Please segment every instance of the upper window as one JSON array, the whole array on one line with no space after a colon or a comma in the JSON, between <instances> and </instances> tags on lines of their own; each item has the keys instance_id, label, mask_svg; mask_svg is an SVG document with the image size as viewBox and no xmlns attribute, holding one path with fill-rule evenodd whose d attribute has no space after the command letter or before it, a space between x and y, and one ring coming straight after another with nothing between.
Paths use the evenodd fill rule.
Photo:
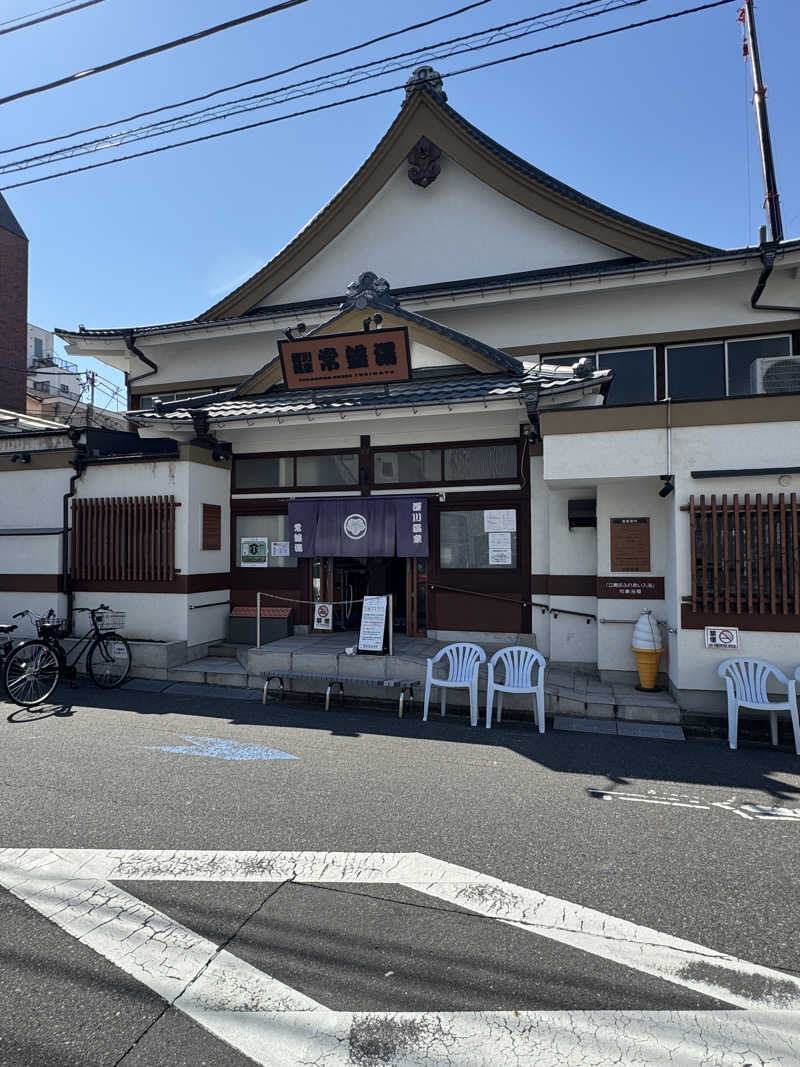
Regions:
<instances>
[{"instance_id":1,"label":"upper window","mask_svg":"<svg viewBox=\"0 0 800 1067\"><path fill-rule=\"evenodd\" d=\"M439 449L422 449L418 450L376 451L374 458L374 484L416 484L430 482L438 482L442 479L441 464L441 453Z\"/></svg>"},{"instance_id":2,"label":"upper window","mask_svg":"<svg viewBox=\"0 0 800 1067\"><path fill-rule=\"evenodd\" d=\"M667 347L667 395L673 400L711 399L724 397L726 393L725 356L725 344L720 342Z\"/></svg>"},{"instance_id":3,"label":"upper window","mask_svg":"<svg viewBox=\"0 0 800 1067\"><path fill-rule=\"evenodd\" d=\"M791 340L788 335L757 338L750 338L731 341L727 342L728 376L728 392L730 396L747 396L759 392L758 383L759 369L764 367L754 362L762 357L788 357L791 353Z\"/></svg>"},{"instance_id":4,"label":"upper window","mask_svg":"<svg viewBox=\"0 0 800 1067\"><path fill-rule=\"evenodd\" d=\"M280 456L240 457L235 460L234 479L235 488L239 490L264 490L288 488L343 487L358 485L358 452L344 453L326 453L292 456Z\"/></svg>"},{"instance_id":5,"label":"upper window","mask_svg":"<svg viewBox=\"0 0 800 1067\"><path fill-rule=\"evenodd\" d=\"M596 369L614 371L614 378L607 400L607 405L616 405L652 402L655 398L655 351L652 346L637 349L553 356L541 356L541 363L570 368L581 359L589 359Z\"/></svg>"},{"instance_id":6,"label":"upper window","mask_svg":"<svg viewBox=\"0 0 800 1067\"><path fill-rule=\"evenodd\" d=\"M38 337L34 337L33 341L34 345L34 357L40 360L43 356L43 342L42 338Z\"/></svg>"},{"instance_id":7,"label":"upper window","mask_svg":"<svg viewBox=\"0 0 800 1067\"><path fill-rule=\"evenodd\" d=\"M655 398L655 355L653 347L644 349L624 350L598 353L597 362L598 370L610 369L615 373L607 401L608 405L615 405L652 402Z\"/></svg>"},{"instance_id":8,"label":"upper window","mask_svg":"<svg viewBox=\"0 0 800 1067\"><path fill-rule=\"evenodd\" d=\"M509 479L517 479L517 444L493 444L476 446L444 448L444 481L467 481Z\"/></svg>"}]
</instances>

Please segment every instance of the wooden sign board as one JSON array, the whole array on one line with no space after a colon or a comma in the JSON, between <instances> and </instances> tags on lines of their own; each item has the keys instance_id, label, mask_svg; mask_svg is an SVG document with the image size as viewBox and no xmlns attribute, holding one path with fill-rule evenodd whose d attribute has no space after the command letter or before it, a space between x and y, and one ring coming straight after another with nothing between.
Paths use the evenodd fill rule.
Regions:
<instances>
[{"instance_id":1,"label":"wooden sign board","mask_svg":"<svg viewBox=\"0 0 800 1067\"><path fill-rule=\"evenodd\" d=\"M278 341L285 383L288 390L326 388L409 380L411 376L410 352L407 328L403 327L357 333L331 335L303 339Z\"/></svg>"},{"instance_id":2,"label":"wooden sign board","mask_svg":"<svg viewBox=\"0 0 800 1067\"><path fill-rule=\"evenodd\" d=\"M597 598L602 599L644 599L663 600L665 596L664 577L630 578L618 578L598 577L597 582Z\"/></svg>"},{"instance_id":3,"label":"wooden sign board","mask_svg":"<svg viewBox=\"0 0 800 1067\"><path fill-rule=\"evenodd\" d=\"M610 571L615 572L646 572L651 570L650 545L650 517L635 518L621 517L610 519Z\"/></svg>"}]
</instances>

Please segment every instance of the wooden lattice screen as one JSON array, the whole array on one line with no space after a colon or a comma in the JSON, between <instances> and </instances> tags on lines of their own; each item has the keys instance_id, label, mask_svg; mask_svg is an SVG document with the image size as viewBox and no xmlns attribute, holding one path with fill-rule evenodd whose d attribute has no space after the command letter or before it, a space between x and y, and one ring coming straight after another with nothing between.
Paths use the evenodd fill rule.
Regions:
<instances>
[{"instance_id":1,"label":"wooden lattice screen","mask_svg":"<svg viewBox=\"0 0 800 1067\"><path fill-rule=\"evenodd\" d=\"M692 612L711 612L725 614L800 615L800 535L797 494L771 494L733 495L691 497L688 509L690 521L692 590L689 599Z\"/></svg>"},{"instance_id":2,"label":"wooden lattice screen","mask_svg":"<svg viewBox=\"0 0 800 1067\"><path fill-rule=\"evenodd\" d=\"M74 499L71 544L71 577L76 580L97 581L172 581L175 577L175 517L177 505L173 496Z\"/></svg>"}]
</instances>

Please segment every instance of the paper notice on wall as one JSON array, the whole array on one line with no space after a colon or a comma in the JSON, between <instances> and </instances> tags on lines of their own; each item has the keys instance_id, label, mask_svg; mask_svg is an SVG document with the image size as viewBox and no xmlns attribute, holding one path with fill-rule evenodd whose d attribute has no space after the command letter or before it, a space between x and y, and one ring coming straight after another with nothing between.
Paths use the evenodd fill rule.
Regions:
<instances>
[{"instance_id":1,"label":"paper notice on wall","mask_svg":"<svg viewBox=\"0 0 800 1067\"><path fill-rule=\"evenodd\" d=\"M289 541L272 541L271 546L271 554L273 557L286 556L288 557L290 553L289 550L290 545Z\"/></svg>"},{"instance_id":2,"label":"paper notice on wall","mask_svg":"<svg viewBox=\"0 0 800 1067\"><path fill-rule=\"evenodd\" d=\"M240 538L240 546L239 567L266 567L268 564L268 538Z\"/></svg>"},{"instance_id":3,"label":"paper notice on wall","mask_svg":"<svg viewBox=\"0 0 800 1067\"><path fill-rule=\"evenodd\" d=\"M364 596L358 647L359 651L368 651L379 652L383 651L386 625L386 616L388 604L388 596Z\"/></svg>"},{"instance_id":4,"label":"paper notice on wall","mask_svg":"<svg viewBox=\"0 0 800 1067\"><path fill-rule=\"evenodd\" d=\"M510 566L512 563L511 533L503 531L493 531L488 533L489 543L489 566Z\"/></svg>"},{"instance_id":5,"label":"paper notice on wall","mask_svg":"<svg viewBox=\"0 0 800 1067\"><path fill-rule=\"evenodd\" d=\"M502 510L484 510L484 531L488 533L497 532L516 532L516 511L513 509L504 509Z\"/></svg>"}]
</instances>

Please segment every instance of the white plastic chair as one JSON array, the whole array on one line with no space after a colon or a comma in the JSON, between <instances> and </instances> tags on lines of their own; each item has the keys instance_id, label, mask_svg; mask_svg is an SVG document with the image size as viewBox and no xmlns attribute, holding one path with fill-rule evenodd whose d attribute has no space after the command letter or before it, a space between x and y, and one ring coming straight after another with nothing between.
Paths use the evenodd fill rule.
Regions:
<instances>
[{"instance_id":1,"label":"white plastic chair","mask_svg":"<svg viewBox=\"0 0 800 1067\"><path fill-rule=\"evenodd\" d=\"M769 712L771 739L775 746L778 740L777 721L777 711L788 710L791 717L797 754L800 755L800 726L794 680L787 677L775 666L762 660L747 658L730 658L719 664L717 674L725 680L728 698L729 747L736 750L737 744L739 710L741 706ZM771 675L779 684L786 687L786 701L773 701L768 698L767 685ZM800 678L800 667L795 675Z\"/></svg>"},{"instance_id":2,"label":"white plastic chair","mask_svg":"<svg viewBox=\"0 0 800 1067\"><path fill-rule=\"evenodd\" d=\"M477 645L465 642L451 644L444 647L434 657L427 660L427 668L423 716L423 721L427 721L431 686L441 686L441 715L445 715L447 688L465 688L469 690L471 726L477 726L478 712L478 673L480 664L486 661L485 652ZM448 675L445 679L434 677L433 666L444 657L448 658Z\"/></svg>"},{"instance_id":3,"label":"white plastic chair","mask_svg":"<svg viewBox=\"0 0 800 1067\"><path fill-rule=\"evenodd\" d=\"M525 646L510 646L500 650L493 655L488 665L486 724L487 729L491 728L494 694L497 693L497 721L501 723L503 698L504 693L525 693L534 695L533 707L535 720L541 733L545 732L544 695L544 675L547 662L540 652ZM504 683L495 682L495 670L499 663L503 664L505 670ZM536 681L532 680L536 671Z\"/></svg>"}]
</instances>

